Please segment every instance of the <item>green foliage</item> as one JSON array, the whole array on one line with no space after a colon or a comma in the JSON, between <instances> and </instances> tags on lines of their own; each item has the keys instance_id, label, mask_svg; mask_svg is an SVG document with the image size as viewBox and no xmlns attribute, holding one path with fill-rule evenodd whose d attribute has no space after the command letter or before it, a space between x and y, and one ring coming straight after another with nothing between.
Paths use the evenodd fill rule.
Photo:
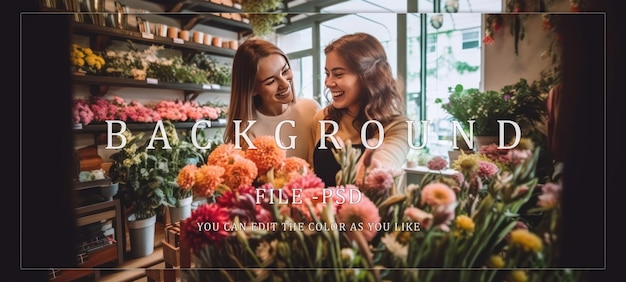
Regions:
<instances>
[{"instance_id":1,"label":"green foliage","mask_svg":"<svg viewBox=\"0 0 626 282\"><path fill-rule=\"evenodd\" d=\"M202 52L201 53L197 53L191 58L190 63L200 69L205 77L207 82L209 83L227 86L231 84L231 67L228 65L219 63L210 56Z\"/></svg>"},{"instance_id":2,"label":"green foliage","mask_svg":"<svg viewBox=\"0 0 626 282\"><path fill-rule=\"evenodd\" d=\"M474 120L474 135L479 136L491 136L498 135L498 125L497 120L510 120L519 124L522 129L530 129L538 123L542 121L547 112L546 94L540 92L536 87L529 85L525 79L521 78L517 83L504 86L501 90L497 91L492 90L482 91L474 88L465 90L459 84L455 89L449 88L451 93L446 104L441 99L437 99L435 103L441 103L442 108L446 111L466 129L468 129L469 125L468 121Z\"/></svg>"},{"instance_id":3,"label":"green foliage","mask_svg":"<svg viewBox=\"0 0 626 282\"><path fill-rule=\"evenodd\" d=\"M286 14L277 12L282 6L282 1L278 0L242 0L242 10L249 13L250 24L253 30L253 33L257 36L264 36L270 33L274 26L282 22L286 16Z\"/></svg>"}]
</instances>

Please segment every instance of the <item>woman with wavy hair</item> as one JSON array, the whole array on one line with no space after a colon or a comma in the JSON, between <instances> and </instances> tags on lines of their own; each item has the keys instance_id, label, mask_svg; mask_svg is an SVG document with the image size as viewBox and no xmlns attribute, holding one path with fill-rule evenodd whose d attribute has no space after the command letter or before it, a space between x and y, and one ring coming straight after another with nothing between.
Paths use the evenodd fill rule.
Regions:
<instances>
[{"instance_id":1,"label":"woman with wavy hair","mask_svg":"<svg viewBox=\"0 0 626 282\"><path fill-rule=\"evenodd\" d=\"M247 149L249 142L258 136L265 135L275 136L276 129L280 126L280 135L277 141L285 147L293 147L285 151L287 156L296 156L306 160L310 154L308 144L310 137L311 117L320 109L320 105L314 99L296 98L293 87L293 75L288 58L284 52L275 45L263 39L251 38L242 43L237 50L233 60L232 71L231 94L226 128L223 138L225 143L232 143L239 146L243 149ZM288 123L279 125L283 121L293 121L292 125ZM242 134L237 138L236 133L246 132ZM235 121L240 122L238 130Z\"/></svg>"},{"instance_id":2,"label":"woman with wavy hair","mask_svg":"<svg viewBox=\"0 0 626 282\"><path fill-rule=\"evenodd\" d=\"M313 151L309 158L317 175L325 182L326 186L336 186L336 174L342 167L334 158L331 148L336 146L331 138L320 139L324 132L326 136L336 131L333 137L345 141L350 140L354 147L366 150L362 140L373 139L377 141L382 137L382 144L377 148L372 156L370 168L379 167L400 168L406 159L409 149L407 138L408 123L404 113L404 101L401 86L394 77L383 46L375 37L365 33L355 33L342 36L331 43L324 50L326 55L325 72L325 83L329 105L316 113L312 129L313 135ZM357 164L357 181L362 177L364 170L362 157ZM382 131L375 123L369 121L378 121L382 126Z\"/></svg>"}]
</instances>

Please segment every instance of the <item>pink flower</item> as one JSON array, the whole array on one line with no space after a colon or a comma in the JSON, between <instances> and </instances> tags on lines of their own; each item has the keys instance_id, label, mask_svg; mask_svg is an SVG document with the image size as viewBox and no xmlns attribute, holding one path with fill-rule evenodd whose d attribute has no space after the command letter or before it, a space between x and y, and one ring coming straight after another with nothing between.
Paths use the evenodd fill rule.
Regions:
<instances>
[{"instance_id":1,"label":"pink flower","mask_svg":"<svg viewBox=\"0 0 626 282\"><path fill-rule=\"evenodd\" d=\"M331 204L332 212L335 213L336 211L336 202L333 197L337 194L335 190L327 190L330 189L335 189L333 188L311 188L307 189L303 189L300 194L301 203L292 203L292 208L299 212L302 217L300 218L294 215L294 219L304 220L309 222L313 220L313 217L309 209L308 204L310 204L313 212L318 218L326 205L330 202ZM328 198L329 192L332 192L332 197Z\"/></svg>"},{"instance_id":2,"label":"pink flower","mask_svg":"<svg viewBox=\"0 0 626 282\"><path fill-rule=\"evenodd\" d=\"M528 150L522 150L512 149L514 150L509 150L509 151L506 156L506 159L511 163L515 164L519 164L533 156L532 151Z\"/></svg>"},{"instance_id":3,"label":"pink flower","mask_svg":"<svg viewBox=\"0 0 626 282\"><path fill-rule=\"evenodd\" d=\"M436 207L442 205L449 205L456 202L456 195L452 189L448 185L441 183L432 182L428 184L422 189L421 196L421 201L423 205L425 203L431 206Z\"/></svg>"},{"instance_id":4,"label":"pink flower","mask_svg":"<svg viewBox=\"0 0 626 282\"><path fill-rule=\"evenodd\" d=\"M482 178L487 178L491 177L496 174L499 170L499 168L494 164L490 162L484 161L479 161L478 164L478 172L477 170L478 175Z\"/></svg>"},{"instance_id":5,"label":"pink flower","mask_svg":"<svg viewBox=\"0 0 626 282\"><path fill-rule=\"evenodd\" d=\"M380 223L381 219L378 209L374 203L367 197L363 196L360 201L356 203L344 204L342 206L337 213L338 221L345 223L348 237L354 238L352 232L362 232L363 235L368 242L372 240L376 236L377 232L375 228L370 228L370 224ZM363 227L362 231L358 230L351 231L350 229L351 224L363 224Z\"/></svg>"},{"instance_id":6,"label":"pink flower","mask_svg":"<svg viewBox=\"0 0 626 282\"><path fill-rule=\"evenodd\" d=\"M425 229L427 229L431 226L433 217L433 215L427 212L415 207L409 207L405 209L404 214L411 220L415 222L419 222L421 227Z\"/></svg>"},{"instance_id":7,"label":"pink flower","mask_svg":"<svg viewBox=\"0 0 626 282\"><path fill-rule=\"evenodd\" d=\"M427 167L431 170L442 170L447 167L448 163L447 162L444 158L440 156L436 156L427 163Z\"/></svg>"},{"instance_id":8,"label":"pink flower","mask_svg":"<svg viewBox=\"0 0 626 282\"><path fill-rule=\"evenodd\" d=\"M550 209L554 208L558 205L561 195L561 191L562 189L560 185L555 183L547 183L542 186L542 194L538 198L538 205L546 209Z\"/></svg>"},{"instance_id":9,"label":"pink flower","mask_svg":"<svg viewBox=\"0 0 626 282\"><path fill-rule=\"evenodd\" d=\"M392 172L388 169L380 167L372 169L367 176L366 175L364 189L370 191L375 190L383 192L387 191L393 186L394 182L393 176Z\"/></svg>"},{"instance_id":10,"label":"pink flower","mask_svg":"<svg viewBox=\"0 0 626 282\"><path fill-rule=\"evenodd\" d=\"M458 185L460 186L465 183L463 182L465 181L464 176L462 172L456 172L456 173L451 176L451 177L457 184Z\"/></svg>"},{"instance_id":11,"label":"pink flower","mask_svg":"<svg viewBox=\"0 0 626 282\"><path fill-rule=\"evenodd\" d=\"M452 222L455 217L455 210L457 203L455 202L450 204L437 206L433 211L432 216L433 214L433 221L432 219L433 228L438 228L446 232L450 231L450 226Z\"/></svg>"},{"instance_id":12,"label":"pink flower","mask_svg":"<svg viewBox=\"0 0 626 282\"><path fill-rule=\"evenodd\" d=\"M308 174L303 176L293 179L283 186L283 194L290 198L291 198L292 194L292 190L295 188L302 189L320 188L324 188L325 186L324 182L315 174Z\"/></svg>"},{"instance_id":13,"label":"pink flower","mask_svg":"<svg viewBox=\"0 0 626 282\"><path fill-rule=\"evenodd\" d=\"M88 125L94 118L94 114L85 100L81 99L76 99L75 101L74 99L73 114L73 122L76 123L81 123L85 125Z\"/></svg>"}]
</instances>

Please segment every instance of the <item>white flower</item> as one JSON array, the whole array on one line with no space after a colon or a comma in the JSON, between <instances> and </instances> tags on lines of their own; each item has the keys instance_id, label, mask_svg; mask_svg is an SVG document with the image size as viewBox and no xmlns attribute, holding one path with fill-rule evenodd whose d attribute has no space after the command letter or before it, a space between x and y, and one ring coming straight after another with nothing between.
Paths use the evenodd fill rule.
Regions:
<instances>
[{"instance_id":1,"label":"white flower","mask_svg":"<svg viewBox=\"0 0 626 282\"><path fill-rule=\"evenodd\" d=\"M396 239L396 236L389 233L387 234L381 238L381 242L385 245L388 251L396 257L400 259L405 263L408 255L408 246L403 245L399 243Z\"/></svg>"}]
</instances>

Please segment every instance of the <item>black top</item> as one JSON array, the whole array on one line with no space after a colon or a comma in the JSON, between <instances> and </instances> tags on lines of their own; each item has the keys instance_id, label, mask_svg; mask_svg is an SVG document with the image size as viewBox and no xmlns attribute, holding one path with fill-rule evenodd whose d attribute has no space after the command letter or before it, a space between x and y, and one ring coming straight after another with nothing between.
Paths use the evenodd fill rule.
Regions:
<instances>
[{"instance_id":1,"label":"black top","mask_svg":"<svg viewBox=\"0 0 626 282\"><path fill-rule=\"evenodd\" d=\"M332 187L336 186L336 174L341 170L341 166L335 159L331 148L335 148L333 142L326 142L332 144L326 149L319 149L320 144L319 140L314 148L313 157L313 163L315 170L315 174L324 182L326 187ZM354 144L351 146L355 149L359 149L362 153L365 148L362 144Z\"/></svg>"}]
</instances>

